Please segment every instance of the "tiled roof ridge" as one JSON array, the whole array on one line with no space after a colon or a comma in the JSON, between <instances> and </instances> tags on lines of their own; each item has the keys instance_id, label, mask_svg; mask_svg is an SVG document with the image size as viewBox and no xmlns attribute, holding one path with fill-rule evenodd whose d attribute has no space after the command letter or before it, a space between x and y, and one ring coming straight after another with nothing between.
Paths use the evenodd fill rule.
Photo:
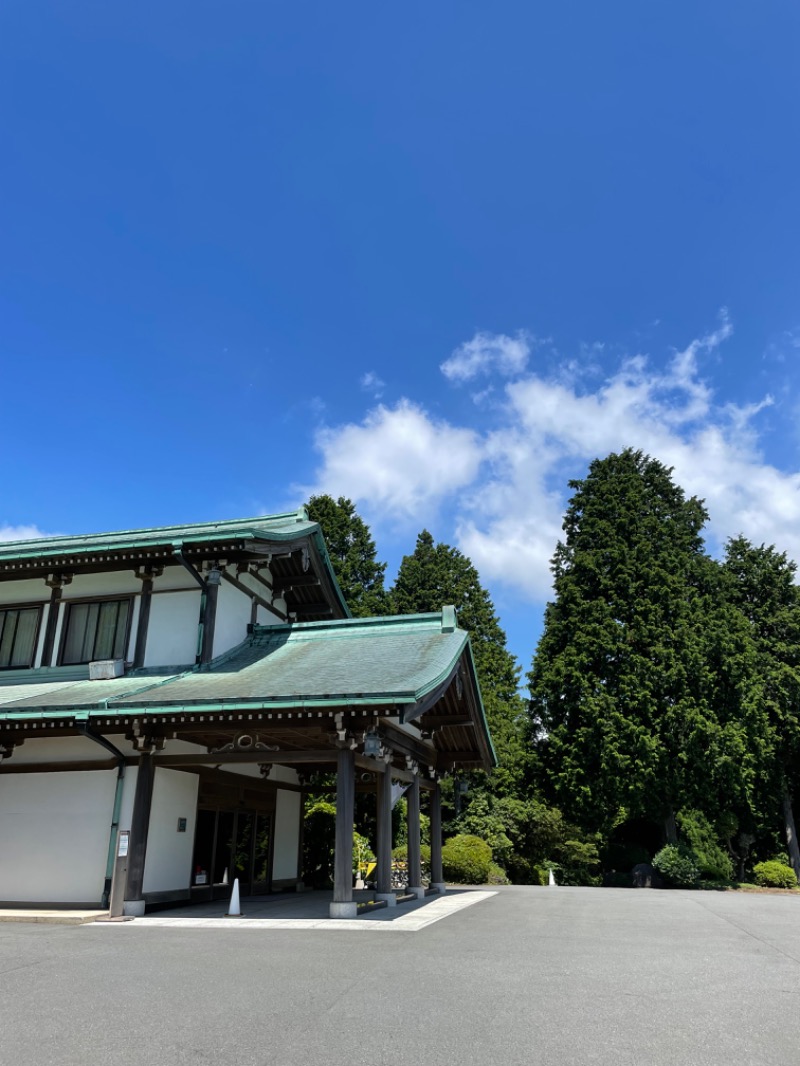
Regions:
<instances>
[{"instance_id":1,"label":"tiled roof ridge","mask_svg":"<svg viewBox=\"0 0 800 1066\"><path fill-rule=\"evenodd\" d=\"M449 612L454 609L446 604L439 611L414 614L401 614L380 616L355 617L340 619L327 619L305 622L283 623L277 625L253 624L251 642L256 638L270 637L285 634L296 637L333 631L350 635L358 635L369 629L390 629L402 626L437 629L443 632L450 632L456 627L449 624Z\"/></svg>"}]
</instances>

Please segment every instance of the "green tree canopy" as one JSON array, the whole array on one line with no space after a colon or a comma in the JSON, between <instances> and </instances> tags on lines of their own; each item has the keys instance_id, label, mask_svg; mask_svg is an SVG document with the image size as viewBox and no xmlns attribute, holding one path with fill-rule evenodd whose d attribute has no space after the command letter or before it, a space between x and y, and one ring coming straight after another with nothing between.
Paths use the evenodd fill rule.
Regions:
<instances>
[{"instance_id":1,"label":"green tree canopy","mask_svg":"<svg viewBox=\"0 0 800 1066\"><path fill-rule=\"evenodd\" d=\"M800 591L795 584L796 564L772 546L755 546L742 536L728 541L723 567L725 597L739 612L749 632L754 650L747 673L748 693L743 705L753 749L757 754L758 779L754 813L758 829L773 822L778 810L782 807L791 860L796 873L800 875L800 850L797 845L792 798L800 785Z\"/></svg>"},{"instance_id":2,"label":"green tree canopy","mask_svg":"<svg viewBox=\"0 0 800 1066\"><path fill-rule=\"evenodd\" d=\"M478 678L490 728L500 764L492 776L493 788L504 794L515 794L521 787L528 755L523 729L524 719L524 703L518 693L519 668L514 657L507 649L505 633L500 625L491 599L471 561L457 549L443 543L435 543L431 533L424 529L418 536L414 553L403 558L391 596L397 613L426 613L440 610L443 605L452 604L457 608L459 626L469 632Z\"/></svg>"},{"instance_id":3,"label":"green tree canopy","mask_svg":"<svg viewBox=\"0 0 800 1066\"><path fill-rule=\"evenodd\" d=\"M588 829L608 830L628 817L663 819L669 836L675 836L674 812L681 804L705 809L709 775L709 751L724 745L710 692L707 663L708 603L713 602L714 566L703 553L702 528L707 516L701 501L687 497L671 478L671 470L641 452L629 449L592 462L587 478L569 483L574 491L564 519L564 540L558 544L552 563L555 597L546 609L544 629L529 676L532 720L544 741L549 785L565 815Z\"/></svg>"},{"instance_id":4,"label":"green tree canopy","mask_svg":"<svg viewBox=\"0 0 800 1066\"><path fill-rule=\"evenodd\" d=\"M368 526L358 514L352 501L341 496L336 501L329 495L311 496L307 506L310 518L320 524L335 573L345 598L354 616L363 617L386 614L389 610L384 583L386 564L378 561L376 547Z\"/></svg>"}]
</instances>

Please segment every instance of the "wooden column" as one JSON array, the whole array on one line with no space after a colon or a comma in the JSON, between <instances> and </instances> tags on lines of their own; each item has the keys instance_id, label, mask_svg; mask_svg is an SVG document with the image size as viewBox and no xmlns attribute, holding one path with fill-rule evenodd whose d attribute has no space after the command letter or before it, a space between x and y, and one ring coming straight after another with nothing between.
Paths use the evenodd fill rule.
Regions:
<instances>
[{"instance_id":1,"label":"wooden column","mask_svg":"<svg viewBox=\"0 0 800 1066\"><path fill-rule=\"evenodd\" d=\"M143 884L155 767L151 751L141 753L139 762L131 823L127 881L125 894L124 913L128 915L140 916L144 914Z\"/></svg>"},{"instance_id":2,"label":"wooden column","mask_svg":"<svg viewBox=\"0 0 800 1066\"><path fill-rule=\"evenodd\" d=\"M434 789L430 792L430 836L431 858L431 887L437 889L444 895L445 889L442 860L442 822L441 799L441 786L437 779Z\"/></svg>"},{"instance_id":3,"label":"wooden column","mask_svg":"<svg viewBox=\"0 0 800 1066\"><path fill-rule=\"evenodd\" d=\"M205 606L203 614L203 632L200 662L204 664L210 662L213 657L213 650L215 630L215 624L218 594L221 581L221 572L215 567L207 574L205 592Z\"/></svg>"},{"instance_id":4,"label":"wooden column","mask_svg":"<svg viewBox=\"0 0 800 1066\"><path fill-rule=\"evenodd\" d=\"M420 788L418 772L414 772L412 782L406 794L407 798L408 870L408 891L420 896L425 895L422 887L420 846L421 842L420 831Z\"/></svg>"},{"instance_id":5,"label":"wooden column","mask_svg":"<svg viewBox=\"0 0 800 1066\"><path fill-rule=\"evenodd\" d=\"M391 885L392 851L392 782L391 765L387 765L385 773L378 775L377 811L377 898L386 900L389 905L397 901Z\"/></svg>"},{"instance_id":6,"label":"wooden column","mask_svg":"<svg viewBox=\"0 0 800 1066\"><path fill-rule=\"evenodd\" d=\"M72 574L50 574L45 580L47 584L51 589L51 596L44 638L41 665L46 667L53 665L53 659L55 647L55 638L63 587L72 581Z\"/></svg>"},{"instance_id":7,"label":"wooden column","mask_svg":"<svg viewBox=\"0 0 800 1066\"><path fill-rule=\"evenodd\" d=\"M153 578L163 572L163 568L159 568L155 573L152 568L148 567L143 570L136 572L136 577L140 579L142 583L134 656L133 669L144 667L153 585Z\"/></svg>"},{"instance_id":8,"label":"wooden column","mask_svg":"<svg viewBox=\"0 0 800 1066\"><path fill-rule=\"evenodd\" d=\"M336 814L335 833L334 880L333 900L330 906L330 916L348 918L357 917L357 905L353 898L353 844L354 822L355 770L355 752L349 748L341 748L338 753L337 762Z\"/></svg>"}]
</instances>

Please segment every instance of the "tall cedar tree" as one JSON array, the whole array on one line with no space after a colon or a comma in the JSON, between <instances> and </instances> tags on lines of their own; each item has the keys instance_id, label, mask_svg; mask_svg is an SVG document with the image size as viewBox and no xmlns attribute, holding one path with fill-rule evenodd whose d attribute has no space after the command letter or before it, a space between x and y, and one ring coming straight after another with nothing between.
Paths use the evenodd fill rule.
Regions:
<instances>
[{"instance_id":1,"label":"tall cedar tree","mask_svg":"<svg viewBox=\"0 0 800 1066\"><path fill-rule=\"evenodd\" d=\"M346 601L355 617L365 617L387 614L389 610L384 582L386 564L376 561L377 550L368 526L359 516L352 501L341 496L336 501L329 495L312 496L307 505L310 518L320 524L334 571Z\"/></svg>"},{"instance_id":2,"label":"tall cedar tree","mask_svg":"<svg viewBox=\"0 0 800 1066\"><path fill-rule=\"evenodd\" d=\"M558 544L552 563L555 598L546 608L544 629L529 676L533 725L541 737L552 793L567 815L586 828L607 831L629 817L662 822L668 839L675 839L675 811L681 806L706 808L709 776L708 750L726 746L715 712L708 673L707 606L713 595L713 565L703 553L701 531L707 516L701 501L687 498L671 479L671 470L639 451L628 450L591 463L587 478L569 483L574 491L564 521L565 539Z\"/></svg>"},{"instance_id":3,"label":"tall cedar tree","mask_svg":"<svg viewBox=\"0 0 800 1066\"><path fill-rule=\"evenodd\" d=\"M796 564L772 546L756 547L742 536L728 541L723 569L726 579L724 588L727 599L740 611L749 628L755 651L748 676L751 694L749 711L756 728L749 730L758 753L759 787L756 813L767 825L774 824L779 808L782 812L791 863L800 878L800 858L793 809L793 798L800 784L800 653L800 591L795 584Z\"/></svg>"},{"instance_id":4,"label":"tall cedar tree","mask_svg":"<svg viewBox=\"0 0 800 1066\"><path fill-rule=\"evenodd\" d=\"M506 648L506 636L499 623L491 598L481 583L478 572L470 560L455 548L442 543L435 544L431 534L426 529L418 535L414 553L403 558L391 596L397 613L421 613L439 611L444 604L454 604L457 610L459 626L469 632L479 682L490 729L500 764L492 776L492 790L499 795L515 795L520 788L526 757L522 726L524 718L524 704L517 691L519 671L515 658Z\"/></svg>"}]
</instances>

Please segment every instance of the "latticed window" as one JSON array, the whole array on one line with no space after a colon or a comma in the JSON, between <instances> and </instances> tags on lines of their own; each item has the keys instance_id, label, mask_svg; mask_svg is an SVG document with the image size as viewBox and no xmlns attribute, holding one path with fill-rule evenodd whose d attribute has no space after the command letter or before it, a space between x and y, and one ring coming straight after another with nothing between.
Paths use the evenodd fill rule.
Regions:
<instances>
[{"instance_id":1,"label":"latticed window","mask_svg":"<svg viewBox=\"0 0 800 1066\"><path fill-rule=\"evenodd\" d=\"M40 612L40 606L27 608L23 607L0 610L0 669L26 668L33 665Z\"/></svg>"},{"instance_id":2,"label":"latticed window","mask_svg":"<svg viewBox=\"0 0 800 1066\"><path fill-rule=\"evenodd\" d=\"M92 661L124 658L131 601L125 599L90 603L69 604L61 662L65 665L88 663Z\"/></svg>"}]
</instances>

